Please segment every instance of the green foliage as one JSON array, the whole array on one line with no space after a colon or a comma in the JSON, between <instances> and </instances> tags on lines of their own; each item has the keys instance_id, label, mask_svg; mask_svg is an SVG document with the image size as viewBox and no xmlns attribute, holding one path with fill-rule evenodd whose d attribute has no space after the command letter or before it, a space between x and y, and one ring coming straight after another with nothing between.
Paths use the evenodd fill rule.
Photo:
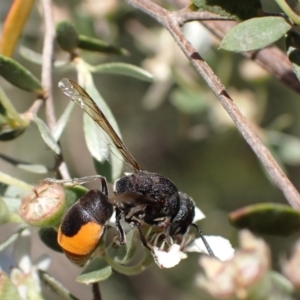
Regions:
<instances>
[{"instance_id":1,"label":"green foliage","mask_svg":"<svg viewBox=\"0 0 300 300\"><path fill-rule=\"evenodd\" d=\"M263 203L245 206L248 202L265 201L269 197L275 201L282 198L270 187L245 146L235 134L232 123L220 111L220 107L212 98L212 94L196 77L187 62L182 60L164 35L147 20L140 20L134 31L128 19L128 12L115 7L115 12L97 23L105 39L112 41L119 34L132 34L122 40L120 35L117 44L121 44L127 39L126 46L133 48L132 57L128 57L129 51L100 39L81 34L79 26L64 20L56 25L56 40L61 49L71 54L64 61L55 59L53 73L56 82L61 73L68 71L78 78L78 82L94 100L117 133L121 137L119 125L109 107L120 108L119 115L125 117L122 124L131 123L133 127L124 130L125 134L134 136L131 144L144 150L138 156L154 158L148 165L149 169L165 168L170 175L175 169L180 171L177 180L183 190L186 182L193 181L192 192L207 211L220 202L215 216L207 221L213 230L232 237L233 233L224 218L225 211L236 208L229 216L230 224L239 229L246 228L258 233L286 236L299 232L300 214L288 206L272 203ZM36 187L0 171L0 225L14 223L22 225L0 244L0 252L10 247L24 252L16 261L19 270L14 276L1 272L0 299L21 299L11 278L36 278L36 274L61 299L77 299L53 276L49 274L37 263L31 266L30 271L22 269L22 263L30 260L28 247L21 247L16 243L23 238L24 222L20 217L20 208L28 191L39 194L36 184L46 176L58 177L63 174L59 168L62 161L68 164L66 168L79 173L85 168L83 141L79 139L78 120L74 120L76 131L69 128L68 137L74 135L77 147L70 148L64 132L74 118L74 102L63 99L62 95L55 95L54 106L59 114L53 128L47 119L29 106L23 115L16 111L19 100L8 88L9 97L0 89L0 141L15 140L28 129L32 121L37 125L39 135L44 145L35 147L36 140L29 140L30 150L21 154L0 155L2 160L19 170L27 172L26 181L34 183ZM248 119L257 126L257 131L282 165L297 167L300 163L300 139L289 131L292 122L276 127L271 124L275 115L289 114L288 97L285 93L279 106L266 100L275 96L266 88L267 78L256 76L253 80L242 78L240 69L233 62L233 57L223 51L215 52L210 41L201 40L210 50L205 53L208 63L221 73L222 83L236 85L241 91L243 83L252 95L243 102L245 93L229 93ZM260 0L239 1L209 0L193 0L192 10L211 12L231 20L242 21L226 34L219 48L234 52L241 52L258 50L268 46L285 36L287 53L299 80L300 44L299 34L294 30L296 21L291 22L289 12L285 11L285 16L264 16ZM106 224L106 233L89 261L76 279L79 283L88 285L107 280L116 272L128 276L139 274L158 259L155 253L168 255L171 248L163 239L159 229L142 228L148 243L159 246L156 253L142 247L138 231L130 228L126 233L126 245L119 245L115 238L116 232L114 225ZM111 183L122 175L124 163L118 151L109 138L89 116L86 112L83 117L83 132L90 158L94 162L95 172L104 176ZM290 295L297 286L292 280L270 270L266 259L259 260L255 252L248 260L241 260L243 268L249 261L263 264L265 273L258 273L259 280L248 286L233 286L233 292L241 291L249 295L248 299L290 299ZM39 79L17 61L0 55L0 75L16 87L46 98ZM59 216L54 216L53 224L38 229L39 238L48 248L58 253L63 253L57 241L57 231L62 215L62 210ZM65 201L64 212L87 192L86 188L66 180L64 188ZM20 52L27 60L43 67L42 55L32 49L23 47ZM225 262L216 261L208 263L207 281L218 264L223 271L229 265L240 266L233 261ZM52 149L47 153L54 162L39 163L40 156L34 154L40 152L43 148ZM179 260L186 257L185 240L193 239L193 235L187 235L181 242L178 252ZM133 100L151 83L146 100L141 101L141 105ZM114 23L109 30L101 23L110 18L123 23L119 29ZM24 281L26 286L37 294L36 299L40 299L40 292L35 289L40 283ZM82 150L82 157L72 165L71 154ZM97 53L122 55L122 62ZM153 70L154 75L136 65L141 63ZM159 138L153 138L153 127L159 132ZM142 108L153 109L142 116ZM29 177L31 173L44 174L39 177ZM146 284L151 284L152 279L150 271ZM81 95L74 94L72 100L76 102ZM189 272L185 283L193 281ZM172 273L169 280L179 281ZM260 249L261 241L255 241L255 245ZM234 273L239 279L239 270L234 269ZM132 93L127 95L130 84ZM224 282L230 277L226 273ZM111 96L110 103L105 99ZM105 35L106 29L111 36ZM143 83L138 85L137 78ZM246 72L253 74L250 68ZM218 288L223 285L213 284Z\"/></svg>"},{"instance_id":2,"label":"green foliage","mask_svg":"<svg viewBox=\"0 0 300 300\"><path fill-rule=\"evenodd\" d=\"M0 75L5 79L15 86L26 91L33 92L38 94L42 94L42 89L40 81L28 70L18 62L10 58L0 55Z\"/></svg>"},{"instance_id":3,"label":"green foliage","mask_svg":"<svg viewBox=\"0 0 300 300\"><path fill-rule=\"evenodd\" d=\"M279 204L273 203L263 203L259 204L256 204L244 207L230 213L229 215L229 219L232 225L236 226L238 228L246 228L254 232L261 234L279 235L286 236L294 234L299 232L300 224L300 213L297 211L286 205Z\"/></svg>"},{"instance_id":4,"label":"green foliage","mask_svg":"<svg viewBox=\"0 0 300 300\"><path fill-rule=\"evenodd\" d=\"M283 36L290 30L292 26L284 18L280 17L261 17L259 18L253 18L249 20L243 22L231 29L226 35L223 39L220 48L230 51L239 52L243 52L256 50L261 49L273 43Z\"/></svg>"},{"instance_id":5,"label":"green foliage","mask_svg":"<svg viewBox=\"0 0 300 300\"><path fill-rule=\"evenodd\" d=\"M99 39L94 38L83 35L79 35L78 47L81 49L98 52L102 53L113 54L124 55L128 55L128 51L126 49L120 48L117 47Z\"/></svg>"},{"instance_id":6,"label":"green foliage","mask_svg":"<svg viewBox=\"0 0 300 300\"><path fill-rule=\"evenodd\" d=\"M234 0L193 0L193 4L199 9L203 11L208 11L229 19L239 21L245 20L256 17L261 16L262 12L261 0L248 0L244 1Z\"/></svg>"}]
</instances>

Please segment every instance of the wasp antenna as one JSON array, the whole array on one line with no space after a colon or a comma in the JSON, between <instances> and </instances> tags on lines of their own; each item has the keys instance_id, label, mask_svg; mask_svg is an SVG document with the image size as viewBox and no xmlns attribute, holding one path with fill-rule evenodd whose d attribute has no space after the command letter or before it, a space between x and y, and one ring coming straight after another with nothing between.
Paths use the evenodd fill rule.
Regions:
<instances>
[{"instance_id":1,"label":"wasp antenna","mask_svg":"<svg viewBox=\"0 0 300 300\"><path fill-rule=\"evenodd\" d=\"M209 255L212 257L216 257L213 252L206 239L205 238L203 233L200 228L197 224L193 223L192 226L193 226L197 229L198 233L204 244L207 250Z\"/></svg>"}]
</instances>

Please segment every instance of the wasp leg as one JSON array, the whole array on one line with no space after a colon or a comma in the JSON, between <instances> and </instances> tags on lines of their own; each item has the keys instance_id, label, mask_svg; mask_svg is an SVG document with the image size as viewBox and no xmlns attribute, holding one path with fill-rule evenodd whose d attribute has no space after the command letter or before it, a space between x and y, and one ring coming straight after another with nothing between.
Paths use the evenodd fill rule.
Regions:
<instances>
[{"instance_id":1,"label":"wasp leg","mask_svg":"<svg viewBox=\"0 0 300 300\"><path fill-rule=\"evenodd\" d=\"M204 244L208 252L211 257L216 257L213 252L211 248L205 238L203 233L200 228L197 224L193 223L192 226L193 226L197 229L198 233Z\"/></svg>"},{"instance_id":2,"label":"wasp leg","mask_svg":"<svg viewBox=\"0 0 300 300\"><path fill-rule=\"evenodd\" d=\"M116 207L115 209L116 217L116 226L119 237L119 241L121 245L124 245L126 243L126 239L123 227L122 226L120 223L120 221L122 217L123 216L121 211Z\"/></svg>"},{"instance_id":3,"label":"wasp leg","mask_svg":"<svg viewBox=\"0 0 300 300\"><path fill-rule=\"evenodd\" d=\"M100 177L99 178L101 182L101 189L102 193L104 193L107 197L108 195L108 191L107 182L105 177L102 176Z\"/></svg>"},{"instance_id":4,"label":"wasp leg","mask_svg":"<svg viewBox=\"0 0 300 300\"><path fill-rule=\"evenodd\" d=\"M137 220L132 219L130 220L124 220L126 221L133 225L134 226L138 229L141 241L144 247L148 249L152 254L153 252L153 250L149 247L143 232L142 233L141 227L141 223Z\"/></svg>"},{"instance_id":5,"label":"wasp leg","mask_svg":"<svg viewBox=\"0 0 300 300\"><path fill-rule=\"evenodd\" d=\"M102 181L103 177L105 181L106 181L104 177L100 175L91 175L93 176L88 176L77 178L67 179L63 179L47 178L42 180L43 182L63 184L68 184L73 186L76 185L80 185L99 179Z\"/></svg>"}]
</instances>

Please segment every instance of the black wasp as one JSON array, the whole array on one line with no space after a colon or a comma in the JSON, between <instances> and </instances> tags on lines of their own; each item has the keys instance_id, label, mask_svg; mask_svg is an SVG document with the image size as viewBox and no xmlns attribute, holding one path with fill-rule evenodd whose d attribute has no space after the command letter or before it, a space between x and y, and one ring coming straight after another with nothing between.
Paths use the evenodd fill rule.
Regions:
<instances>
[{"instance_id":1,"label":"black wasp","mask_svg":"<svg viewBox=\"0 0 300 300\"><path fill-rule=\"evenodd\" d=\"M84 263L94 250L103 235L105 227L112 214L114 208L116 213L116 225L120 243L125 244L125 236L123 228L120 222L122 218L128 223L134 226L138 229L142 244L151 251L141 228L142 223L163 228L166 241L170 244L179 236L184 235L192 225L196 228L205 245L210 256L215 256L199 228L193 221L195 213L195 204L191 197L179 191L171 180L162 175L142 170L136 161L97 105L84 89L74 81L65 78L58 83L61 90L83 109L99 126L109 137L127 164L132 168L134 172L117 180L114 185L114 197L108 197L105 177L101 177L102 185L102 191L92 190L80 198L68 211L62 221L58 234L58 242L70 259L80 264Z\"/></svg>"}]
</instances>

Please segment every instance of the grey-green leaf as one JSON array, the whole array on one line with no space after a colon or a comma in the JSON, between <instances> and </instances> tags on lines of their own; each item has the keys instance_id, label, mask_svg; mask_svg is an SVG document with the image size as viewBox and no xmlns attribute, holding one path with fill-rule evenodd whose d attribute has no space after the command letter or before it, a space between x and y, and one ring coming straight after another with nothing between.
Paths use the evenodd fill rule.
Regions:
<instances>
[{"instance_id":1,"label":"grey-green leaf","mask_svg":"<svg viewBox=\"0 0 300 300\"><path fill-rule=\"evenodd\" d=\"M284 36L285 33L291 29L291 25L289 24L287 20L281 17L263 17L259 18L254 18L243 22L239 24L230 30L225 36L222 41L220 48L230 51L237 52L242 52L256 50L261 49L273 43L279 39Z\"/></svg>"},{"instance_id":2,"label":"grey-green leaf","mask_svg":"<svg viewBox=\"0 0 300 300\"><path fill-rule=\"evenodd\" d=\"M117 47L97 38L90 37L83 35L79 35L79 39L78 48L84 49L86 50L100 52L109 54L128 55L128 51L126 49Z\"/></svg>"},{"instance_id":3,"label":"grey-green leaf","mask_svg":"<svg viewBox=\"0 0 300 300\"><path fill-rule=\"evenodd\" d=\"M186 89L178 89L180 88L176 89L172 92L170 101L179 111L188 114L196 114L202 112L207 109L209 104L208 103L207 98L210 97L210 94L204 93L199 92L198 90Z\"/></svg>"},{"instance_id":4,"label":"grey-green leaf","mask_svg":"<svg viewBox=\"0 0 300 300\"><path fill-rule=\"evenodd\" d=\"M48 146L57 154L60 154L61 150L59 146L51 133L49 128L45 123L43 120L36 116L34 116L32 120L36 123L43 139Z\"/></svg>"},{"instance_id":5,"label":"grey-green leaf","mask_svg":"<svg viewBox=\"0 0 300 300\"><path fill-rule=\"evenodd\" d=\"M286 49L288 57L292 65L294 71L299 81L300 81L300 34L294 31L289 31L286 36L285 39Z\"/></svg>"},{"instance_id":6,"label":"grey-green leaf","mask_svg":"<svg viewBox=\"0 0 300 300\"><path fill-rule=\"evenodd\" d=\"M8 156L0 153L0 158L13 165L18 168L25 170L29 172L40 174L44 174L49 172L49 170L46 166L38 164L33 164L22 161Z\"/></svg>"},{"instance_id":7,"label":"grey-green leaf","mask_svg":"<svg viewBox=\"0 0 300 300\"><path fill-rule=\"evenodd\" d=\"M124 245L120 245L119 247L115 245L114 244L108 247L106 251L107 255L112 259L118 264L128 264L131 260L133 256L136 251L137 245L138 245L139 235L137 230L130 230L126 235L126 244Z\"/></svg>"},{"instance_id":8,"label":"grey-green leaf","mask_svg":"<svg viewBox=\"0 0 300 300\"><path fill-rule=\"evenodd\" d=\"M10 235L10 237L8 238L0 244L0 252L2 251L16 241L19 237L22 232L26 227L22 227L17 230L17 231Z\"/></svg>"},{"instance_id":9,"label":"grey-green leaf","mask_svg":"<svg viewBox=\"0 0 300 300\"><path fill-rule=\"evenodd\" d=\"M111 267L103 258L97 257L89 263L85 269L83 271L76 279L77 282L86 284L90 284L106 280L107 279L112 275L112 269Z\"/></svg>"},{"instance_id":10,"label":"grey-green leaf","mask_svg":"<svg viewBox=\"0 0 300 300\"><path fill-rule=\"evenodd\" d=\"M22 57L28 61L38 65L42 65L42 54L39 53L31 49L26 47L23 45L21 45L19 51L19 52ZM54 67L58 68L64 66L70 62L66 61L59 60L55 60L53 64Z\"/></svg>"},{"instance_id":11,"label":"grey-green leaf","mask_svg":"<svg viewBox=\"0 0 300 300\"><path fill-rule=\"evenodd\" d=\"M72 101L70 101L65 109L63 113L59 119L56 125L53 135L54 139L57 141L59 140L66 126L73 111L75 106L75 103Z\"/></svg>"},{"instance_id":12,"label":"grey-green leaf","mask_svg":"<svg viewBox=\"0 0 300 300\"><path fill-rule=\"evenodd\" d=\"M257 204L251 205L235 210L229 214L229 220L232 225L238 228L246 228L250 230L261 234L265 234L278 235L285 236L293 234L298 233L300 228L300 212L295 210L289 206L276 203L261 203Z\"/></svg>"},{"instance_id":13,"label":"grey-green leaf","mask_svg":"<svg viewBox=\"0 0 300 300\"><path fill-rule=\"evenodd\" d=\"M133 65L125 63L117 62L119 63L108 63L95 66L91 68L92 72L97 73L104 73L122 75L132 77L141 80L149 82L153 82L153 76L147 71L143 69Z\"/></svg>"},{"instance_id":14,"label":"grey-green leaf","mask_svg":"<svg viewBox=\"0 0 300 300\"><path fill-rule=\"evenodd\" d=\"M54 292L59 296L59 299L68 300L78 300L78 298L77 298L70 293L62 284L53 277L46 272L44 271L39 270L38 272L40 277L45 284Z\"/></svg>"},{"instance_id":15,"label":"grey-green leaf","mask_svg":"<svg viewBox=\"0 0 300 300\"><path fill-rule=\"evenodd\" d=\"M10 58L0 55L0 75L12 84L26 91L35 92L39 94L43 94L41 83L39 81L32 73L23 66L16 61Z\"/></svg>"}]
</instances>

